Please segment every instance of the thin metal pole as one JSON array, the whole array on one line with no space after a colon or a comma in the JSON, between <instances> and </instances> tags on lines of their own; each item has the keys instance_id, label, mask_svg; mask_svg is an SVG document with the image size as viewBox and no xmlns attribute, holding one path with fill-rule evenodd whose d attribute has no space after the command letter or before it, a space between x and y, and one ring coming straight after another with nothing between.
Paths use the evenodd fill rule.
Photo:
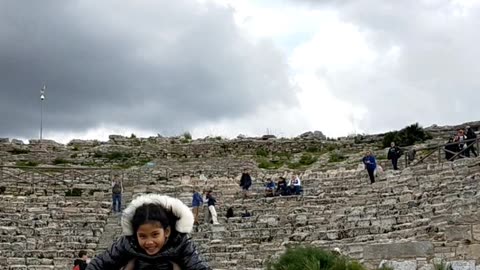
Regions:
<instances>
[{"instance_id":1,"label":"thin metal pole","mask_svg":"<svg viewBox=\"0 0 480 270\"><path fill-rule=\"evenodd\" d=\"M43 100L41 100L41 116L40 131L40 141L42 141L43 124Z\"/></svg>"},{"instance_id":2,"label":"thin metal pole","mask_svg":"<svg viewBox=\"0 0 480 270\"><path fill-rule=\"evenodd\" d=\"M45 99L45 95L46 85L44 84L40 92L41 108L41 114L40 131L40 142L42 141L43 135L43 103Z\"/></svg>"}]
</instances>

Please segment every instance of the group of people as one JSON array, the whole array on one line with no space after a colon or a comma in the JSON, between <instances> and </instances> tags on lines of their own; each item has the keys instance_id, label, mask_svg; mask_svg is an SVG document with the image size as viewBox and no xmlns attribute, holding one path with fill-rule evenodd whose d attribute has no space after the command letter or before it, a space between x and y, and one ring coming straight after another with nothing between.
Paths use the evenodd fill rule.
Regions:
<instances>
[{"instance_id":1,"label":"group of people","mask_svg":"<svg viewBox=\"0 0 480 270\"><path fill-rule=\"evenodd\" d=\"M450 161L454 159L455 157L458 158L471 157L472 153L476 158L478 155L474 146L476 142L477 135L470 126L466 126L465 130L460 128L455 135L450 137L448 143L444 146L446 160Z\"/></svg>"},{"instance_id":2,"label":"group of people","mask_svg":"<svg viewBox=\"0 0 480 270\"><path fill-rule=\"evenodd\" d=\"M265 186L265 196L267 197L282 196L299 195L303 192L300 178L296 175L293 175L292 178L287 181L285 177L279 177L279 178L276 184L273 179L269 179Z\"/></svg>"},{"instance_id":3,"label":"group of people","mask_svg":"<svg viewBox=\"0 0 480 270\"><path fill-rule=\"evenodd\" d=\"M207 190L209 191L204 190L203 194L206 196L204 197L199 193L199 188L194 188L192 200L192 209L194 217L194 225L199 225L199 212L204 203L206 203L208 207L208 211L206 215L205 223L212 223L215 225L219 225L218 219L218 215L215 206L217 202L212 190Z\"/></svg>"},{"instance_id":4,"label":"group of people","mask_svg":"<svg viewBox=\"0 0 480 270\"><path fill-rule=\"evenodd\" d=\"M376 159L372 153L371 151L367 151L365 155L362 160L362 162L364 166L368 173L370 181L371 184L375 183L375 172L378 171L382 171L383 169L379 164L378 166ZM391 145L387 153L387 159L391 161L393 169L394 170L399 170L398 165L398 161L403 154L403 150L397 146L396 147L395 142L391 142Z\"/></svg>"},{"instance_id":5,"label":"group of people","mask_svg":"<svg viewBox=\"0 0 480 270\"><path fill-rule=\"evenodd\" d=\"M456 157L457 158L471 157L471 155L478 157L475 147L477 136L473 129L469 126L466 126L466 128L457 130L457 133L449 139L448 143L444 146L445 154L445 158L450 161ZM375 183L375 172L382 168L377 163L376 159L370 151L368 151L363 158L362 161L368 173L371 184ZM403 150L397 146L392 142L387 154L387 158L391 161L393 170L399 170L398 165L398 161L403 154ZM408 152L408 160L411 161L415 158L416 150L413 149Z\"/></svg>"}]
</instances>

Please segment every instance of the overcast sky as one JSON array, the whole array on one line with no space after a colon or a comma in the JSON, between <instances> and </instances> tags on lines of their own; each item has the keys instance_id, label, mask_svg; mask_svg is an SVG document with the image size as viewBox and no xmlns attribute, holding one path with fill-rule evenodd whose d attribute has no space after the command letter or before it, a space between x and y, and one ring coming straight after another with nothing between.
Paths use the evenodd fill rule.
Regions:
<instances>
[{"instance_id":1,"label":"overcast sky","mask_svg":"<svg viewBox=\"0 0 480 270\"><path fill-rule=\"evenodd\" d=\"M44 137L66 142L73 138L106 140L109 134L147 136L179 134L188 130L196 137L212 136L261 135L268 132L280 136L295 136L308 130L321 130L328 136L342 136L357 132L375 133L401 128L416 121L425 126L433 124L454 124L480 119L480 52L477 48L480 43L480 1L468 0L407 0L403 1L363 0L322 1L306 0L253 0L99 1L36 1L32 2L0 0L0 137L31 139L39 136L41 106L39 92L45 81L47 86L44 108Z\"/></svg>"}]
</instances>

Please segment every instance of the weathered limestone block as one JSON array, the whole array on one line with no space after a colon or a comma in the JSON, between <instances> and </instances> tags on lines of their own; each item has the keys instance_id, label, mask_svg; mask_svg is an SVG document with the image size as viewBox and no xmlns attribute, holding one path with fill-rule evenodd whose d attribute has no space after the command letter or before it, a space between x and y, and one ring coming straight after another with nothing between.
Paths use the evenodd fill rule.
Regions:
<instances>
[{"instance_id":1,"label":"weathered limestone block","mask_svg":"<svg viewBox=\"0 0 480 270\"><path fill-rule=\"evenodd\" d=\"M26 265L12 265L7 269L12 270L26 270L28 269Z\"/></svg>"},{"instance_id":2,"label":"weathered limestone block","mask_svg":"<svg viewBox=\"0 0 480 270\"><path fill-rule=\"evenodd\" d=\"M385 266L391 267L395 270L416 270L417 268L417 261L415 260L409 260L407 261L383 261L380 263L380 267Z\"/></svg>"},{"instance_id":3,"label":"weathered limestone block","mask_svg":"<svg viewBox=\"0 0 480 270\"><path fill-rule=\"evenodd\" d=\"M460 246L456 248L456 253L458 256L462 256L462 258L474 260L480 262L480 244L473 244L471 245L466 245Z\"/></svg>"},{"instance_id":4,"label":"weathered limestone block","mask_svg":"<svg viewBox=\"0 0 480 270\"><path fill-rule=\"evenodd\" d=\"M475 262L474 260L471 260L467 261L451 261L450 264L452 268L452 270L476 270Z\"/></svg>"},{"instance_id":5,"label":"weathered limestone block","mask_svg":"<svg viewBox=\"0 0 480 270\"><path fill-rule=\"evenodd\" d=\"M479 240L480 242L480 224L475 224L477 225L473 225L473 229L472 231L473 237L475 240Z\"/></svg>"},{"instance_id":6,"label":"weathered limestone block","mask_svg":"<svg viewBox=\"0 0 480 270\"><path fill-rule=\"evenodd\" d=\"M364 252L364 259L374 259L397 258L406 258L427 257L433 255L433 246L431 242L427 241L422 241L420 242L410 242L400 243L382 244L370 245L365 247Z\"/></svg>"},{"instance_id":7,"label":"weathered limestone block","mask_svg":"<svg viewBox=\"0 0 480 270\"><path fill-rule=\"evenodd\" d=\"M7 264L10 265L25 265L26 263L26 259L24 258L19 258L13 257L15 258L7 258Z\"/></svg>"},{"instance_id":8,"label":"weathered limestone block","mask_svg":"<svg viewBox=\"0 0 480 270\"><path fill-rule=\"evenodd\" d=\"M0 235L15 235L17 232L17 228L15 227L0 226Z\"/></svg>"},{"instance_id":9,"label":"weathered limestone block","mask_svg":"<svg viewBox=\"0 0 480 270\"><path fill-rule=\"evenodd\" d=\"M469 225L457 225L453 226L447 226L445 230L445 234L447 239L447 241L471 240L472 238L471 226Z\"/></svg>"}]
</instances>

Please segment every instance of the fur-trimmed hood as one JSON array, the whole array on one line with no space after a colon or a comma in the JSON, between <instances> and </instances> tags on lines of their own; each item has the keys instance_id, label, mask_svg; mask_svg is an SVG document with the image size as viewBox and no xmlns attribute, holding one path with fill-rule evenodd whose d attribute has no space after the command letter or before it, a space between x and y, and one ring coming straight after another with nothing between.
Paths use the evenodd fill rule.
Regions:
<instances>
[{"instance_id":1,"label":"fur-trimmed hood","mask_svg":"<svg viewBox=\"0 0 480 270\"><path fill-rule=\"evenodd\" d=\"M157 194L144 194L146 195L141 195L134 199L123 212L121 223L124 236L125 235L132 235L135 233L133 231L132 220L135 213L136 209L145 204L157 204L172 212L178 219L175 228L177 232L184 233L190 233L193 228L194 219L193 214L189 207L182 202L178 199L169 196Z\"/></svg>"}]
</instances>

